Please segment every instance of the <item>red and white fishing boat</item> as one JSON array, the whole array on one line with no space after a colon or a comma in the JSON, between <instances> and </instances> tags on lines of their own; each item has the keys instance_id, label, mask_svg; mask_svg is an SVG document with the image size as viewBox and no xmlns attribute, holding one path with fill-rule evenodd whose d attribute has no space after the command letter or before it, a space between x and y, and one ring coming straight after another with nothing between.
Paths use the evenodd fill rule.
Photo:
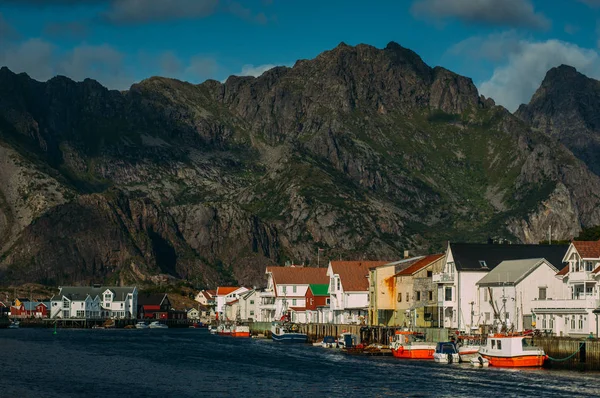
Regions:
<instances>
[{"instance_id":1,"label":"red and white fishing boat","mask_svg":"<svg viewBox=\"0 0 600 398\"><path fill-rule=\"evenodd\" d=\"M230 325L222 324L221 324L217 326L217 334L220 335L231 335L232 332L231 327Z\"/></svg>"},{"instance_id":2,"label":"red and white fishing boat","mask_svg":"<svg viewBox=\"0 0 600 398\"><path fill-rule=\"evenodd\" d=\"M482 346L482 339L481 335L459 335L457 345L460 358L461 362L469 362L470 360L479 356L479 350Z\"/></svg>"},{"instance_id":3,"label":"red and white fishing boat","mask_svg":"<svg viewBox=\"0 0 600 398\"><path fill-rule=\"evenodd\" d=\"M249 326L241 325L236 325L232 327L231 331L231 335L234 337L250 337L250 331Z\"/></svg>"},{"instance_id":4,"label":"red and white fishing boat","mask_svg":"<svg viewBox=\"0 0 600 398\"><path fill-rule=\"evenodd\" d=\"M527 336L522 334L495 334L488 337L486 345L480 348L479 353L483 358L489 361L490 366L503 367L538 367L542 366L547 356L541 348L532 345L531 336Z\"/></svg>"},{"instance_id":5,"label":"red and white fishing boat","mask_svg":"<svg viewBox=\"0 0 600 398\"><path fill-rule=\"evenodd\" d=\"M436 349L436 343L428 342L423 341L423 335L410 331L396 331L396 332L390 344L393 356L398 358L411 359L432 359Z\"/></svg>"}]
</instances>

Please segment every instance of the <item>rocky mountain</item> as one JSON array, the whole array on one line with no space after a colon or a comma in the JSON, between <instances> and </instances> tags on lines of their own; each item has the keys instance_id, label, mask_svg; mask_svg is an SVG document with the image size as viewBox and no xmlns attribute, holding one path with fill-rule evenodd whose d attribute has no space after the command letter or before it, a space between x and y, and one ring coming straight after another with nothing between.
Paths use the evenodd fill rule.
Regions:
<instances>
[{"instance_id":1,"label":"rocky mountain","mask_svg":"<svg viewBox=\"0 0 600 398\"><path fill-rule=\"evenodd\" d=\"M145 80L125 92L109 91L91 79L78 83L59 76L44 83L0 69L0 234L1 238L0 279L13 282L82 283L101 280L128 283L160 283L185 279L198 286L237 281L243 284L263 284L265 266L290 261L316 264L318 247L322 258L394 259L406 249L421 253L444 248L444 240L484 241L493 235L527 243L545 239L550 225L555 239L573 237L584 227L600 224L600 179L554 138L534 130L494 102L479 95L471 80L439 67L429 68L417 54L392 42L383 50L366 45L350 46L343 44L310 60L300 60L291 68L277 67L258 77L231 77L224 83L209 81L199 85L157 77Z\"/></svg>"},{"instance_id":2,"label":"rocky mountain","mask_svg":"<svg viewBox=\"0 0 600 398\"><path fill-rule=\"evenodd\" d=\"M600 117L598 113L600 106L600 81L589 78L579 72L571 66L562 65L550 70L529 103L523 105L517 110L516 115L536 129L557 139L573 152L580 159L585 162L592 171L600 176Z\"/></svg>"}]
</instances>

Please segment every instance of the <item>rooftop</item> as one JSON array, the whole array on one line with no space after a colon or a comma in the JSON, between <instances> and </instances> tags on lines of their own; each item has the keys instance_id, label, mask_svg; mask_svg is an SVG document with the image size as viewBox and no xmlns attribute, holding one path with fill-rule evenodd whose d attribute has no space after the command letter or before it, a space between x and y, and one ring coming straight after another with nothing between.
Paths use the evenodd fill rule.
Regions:
<instances>
[{"instance_id":1,"label":"rooftop","mask_svg":"<svg viewBox=\"0 0 600 398\"><path fill-rule=\"evenodd\" d=\"M391 263L388 261L331 261L330 263L333 273L339 275L343 289L347 292L352 291L369 291L368 277L370 268Z\"/></svg>"},{"instance_id":2,"label":"rooftop","mask_svg":"<svg viewBox=\"0 0 600 398\"><path fill-rule=\"evenodd\" d=\"M504 261L497 266L483 277L477 284L478 285L492 286L497 285L502 285L506 284L513 285L517 284L537 268L543 264L548 264L556 273L557 269L542 258L535 258L533 259L525 259Z\"/></svg>"},{"instance_id":3,"label":"rooftop","mask_svg":"<svg viewBox=\"0 0 600 398\"><path fill-rule=\"evenodd\" d=\"M317 284L329 284L329 279L326 268L304 267L267 267L266 272L272 274L274 283L277 285L297 285L302 284L306 285Z\"/></svg>"},{"instance_id":4,"label":"rooftop","mask_svg":"<svg viewBox=\"0 0 600 398\"><path fill-rule=\"evenodd\" d=\"M420 259L395 275L393 276L408 276L412 275L426 267L436 261L443 257L446 254L434 254L432 255L428 255Z\"/></svg>"},{"instance_id":5,"label":"rooftop","mask_svg":"<svg viewBox=\"0 0 600 398\"><path fill-rule=\"evenodd\" d=\"M596 241L574 241L572 242L580 256L583 258L600 258L600 240Z\"/></svg>"}]
</instances>

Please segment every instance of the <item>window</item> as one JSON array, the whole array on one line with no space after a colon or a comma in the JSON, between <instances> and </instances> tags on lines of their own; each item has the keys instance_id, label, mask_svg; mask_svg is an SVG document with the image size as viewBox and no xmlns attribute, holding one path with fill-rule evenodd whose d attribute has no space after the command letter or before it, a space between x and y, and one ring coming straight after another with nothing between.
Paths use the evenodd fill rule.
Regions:
<instances>
[{"instance_id":1,"label":"window","mask_svg":"<svg viewBox=\"0 0 600 398\"><path fill-rule=\"evenodd\" d=\"M428 270L427 273L427 277L430 278L432 277L433 273L431 270Z\"/></svg>"},{"instance_id":2,"label":"window","mask_svg":"<svg viewBox=\"0 0 600 398\"><path fill-rule=\"evenodd\" d=\"M330 305L330 298L327 298L326 301L326 305Z\"/></svg>"},{"instance_id":3,"label":"window","mask_svg":"<svg viewBox=\"0 0 600 398\"><path fill-rule=\"evenodd\" d=\"M402 293L398 293L397 296L397 300L398 302L402 302Z\"/></svg>"},{"instance_id":4,"label":"window","mask_svg":"<svg viewBox=\"0 0 600 398\"><path fill-rule=\"evenodd\" d=\"M284 286L286 285L282 286L282 292L285 293L286 293L286 286Z\"/></svg>"},{"instance_id":5,"label":"window","mask_svg":"<svg viewBox=\"0 0 600 398\"><path fill-rule=\"evenodd\" d=\"M297 287L295 284L293 287L293 293L296 293L297 291Z\"/></svg>"},{"instance_id":6,"label":"window","mask_svg":"<svg viewBox=\"0 0 600 398\"><path fill-rule=\"evenodd\" d=\"M250 316L254 316L254 311L250 311Z\"/></svg>"},{"instance_id":7,"label":"window","mask_svg":"<svg viewBox=\"0 0 600 398\"><path fill-rule=\"evenodd\" d=\"M574 316L571 320L571 329L574 330L576 325L576 321Z\"/></svg>"},{"instance_id":8,"label":"window","mask_svg":"<svg viewBox=\"0 0 600 398\"><path fill-rule=\"evenodd\" d=\"M76 313L76 318L84 318L85 316L85 311L79 310L77 310Z\"/></svg>"},{"instance_id":9,"label":"window","mask_svg":"<svg viewBox=\"0 0 600 398\"><path fill-rule=\"evenodd\" d=\"M250 300L250 305L253 305L254 304L254 300Z\"/></svg>"},{"instance_id":10,"label":"window","mask_svg":"<svg viewBox=\"0 0 600 398\"><path fill-rule=\"evenodd\" d=\"M488 267L485 261L483 260L479 260L479 265L480 263L481 268L488 268Z\"/></svg>"},{"instance_id":11,"label":"window","mask_svg":"<svg viewBox=\"0 0 600 398\"><path fill-rule=\"evenodd\" d=\"M408 302L410 300L409 296L409 292L406 292L406 301Z\"/></svg>"},{"instance_id":12,"label":"window","mask_svg":"<svg viewBox=\"0 0 600 398\"><path fill-rule=\"evenodd\" d=\"M501 350L502 346L501 344L501 340L497 340L497 349L500 350Z\"/></svg>"},{"instance_id":13,"label":"window","mask_svg":"<svg viewBox=\"0 0 600 398\"><path fill-rule=\"evenodd\" d=\"M494 349L495 349L495 344L496 340L491 340L491 348Z\"/></svg>"},{"instance_id":14,"label":"window","mask_svg":"<svg viewBox=\"0 0 600 398\"><path fill-rule=\"evenodd\" d=\"M490 312L485 312L485 319L486 323L490 321Z\"/></svg>"},{"instance_id":15,"label":"window","mask_svg":"<svg viewBox=\"0 0 600 398\"><path fill-rule=\"evenodd\" d=\"M121 303L120 306L122 310L124 307L124 303Z\"/></svg>"},{"instance_id":16,"label":"window","mask_svg":"<svg viewBox=\"0 0 600 398\"><path fill-rule=\"evenodd\" d=\"M108 293L104 295L104 301L106 302L110 302L111 300L111 295Z\"/></svg>"},{"instance_id":17,"label":"window","mask_svg":"<svg viewBox=\"0 0 600 398\"><path fill-rule=\"evenodd\" d=\"M590 261L585 261L585 271L589 272L593 271L593 263Z\"/></svg>"},{"instance_id":18,"label":"window","mask_svg":"<svg viewBox=\"0 0 600 398\"><path fill-rule=\"evenodd\" d=\"M446 287L445 290L445 301L452 301L452 288L450 287Z\"/></svg>"},{"instance_id":19,"label":"window","mask_svg":"<svg viewBox=\"0 0 600 398\"><path fill-rule=\"evenodd\" d=\"M539 292L538 299L541 300L546 300L546 287L541 287L539 288Z\"/></svg>"},{"instance_id":20,"label":"window","mask_svg":"<svg viewBox=\"0 0 600 398\"><path fill-rule=\"evenodd\" d=\"M584 325L584 321L583 316L580 315L578 325L578 329L581 330L583 329Z\"/></svg>"},{"instance_id":21,"label":"window","mask_svg":"<svg viewBox=\"0 0 600 398\"><path fill-rule=\"evenodd\" d=\"M339 277L337 279L336 277L337 283L337 290L341 290L341 281Z\"/></svg>"},{"instance_id":22,"label":"window","mask_svg":"<svg viewBox=\"0 0 600 398\"><path fill-rule=\"evenodd\" d=\"M67 311L63 311L63 316L64 318L68 318L70 317L70 313L67 309Z\"/></svg>"},{"instance_id":23,"label":"window","mask_svg":"<svg viewBox=\"0 0 600 398\"><path fill-rule=\"evenodd\" d=\"M542 322L542 329L546 329L547 327L546 315L543 315Z\"/></svg>"},{"instance_id":24,"label":"window","mask_svg":"<svg viewBox=\"0 0 600 398\"><path fill-rule=\"evenodd\" d=\"M428 292L428 300L431 301L433 300L433 291L431 290L429 291Z\"/></svg>"},{"instance_id":25,"label":"window","mask_svg":"<svg viewBox=\"0 0 600 398\"><path fill-rule=\"evenodd\" d=\"M297 305L297 300L296 299L292 299L292 305L295 305L293 306Z\"/></svg>"},{"instance_id":26,"label":"window","mask_svg":"<svg viewBox=\"0 0 600 398\"><path fill-rule=\"evenodd\" d=\"M421 301L421 293L422 292L418 291L416 293L416 301Z\"/></svg>"},{"instance_id":27,"label":"window","mask_svg":"<svg viewBox=\"0 0 600 398\"><path fill-rule=\"evenodd\" d=\"M554 327L554 318L551 316L549 320L549 329L552 329L553 331Z\"/></svg>"},{"instance_id":28,"label":"window","mask_svg":"<svg viewBox=\"0 0 600 398\"><path fill-rule=\"evenodd\" d=\"M484 288L483 291L484 292L483 296L484 302L488 303L488 292L487 288Z\"/></svg>"},{"instance_id":29,"label":"window","mask_svg":"<svg viewBox=\"0 0 600 398\"><path fill-rule=\"evenodd\" d=\"M70 302L66 300L64 300L63 303L63 307L61 308L66 309L70 308Z\"/></svg>"}]
</instances>

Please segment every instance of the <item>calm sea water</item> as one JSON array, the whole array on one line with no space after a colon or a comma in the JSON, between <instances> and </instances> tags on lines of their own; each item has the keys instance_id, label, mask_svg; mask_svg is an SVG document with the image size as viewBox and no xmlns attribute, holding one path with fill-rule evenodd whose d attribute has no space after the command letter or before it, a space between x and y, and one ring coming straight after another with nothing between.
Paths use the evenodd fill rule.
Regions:
<instances>
[{"instance_id":1,"label":"calm sea water","mask_svg":"<svg viewBox=\"0 0 600 398\"><path fill-rule=\"evenodd\" d=\"M199 397L207 394L212 397L306 397L336 397L395 396L410 397L480 397L515 396L560 397L569 395L600 396L600 374L535 369L531 370L473 369L466 365L444 365L426 361L413 361L384 357L352 357L339 352L308 346L281 345L267 340L237 339L210 335L206 330L187 329L151 330L59 330L55 337L49 329L0 330L1 397Z\"/></svg>"}]
</instances>

